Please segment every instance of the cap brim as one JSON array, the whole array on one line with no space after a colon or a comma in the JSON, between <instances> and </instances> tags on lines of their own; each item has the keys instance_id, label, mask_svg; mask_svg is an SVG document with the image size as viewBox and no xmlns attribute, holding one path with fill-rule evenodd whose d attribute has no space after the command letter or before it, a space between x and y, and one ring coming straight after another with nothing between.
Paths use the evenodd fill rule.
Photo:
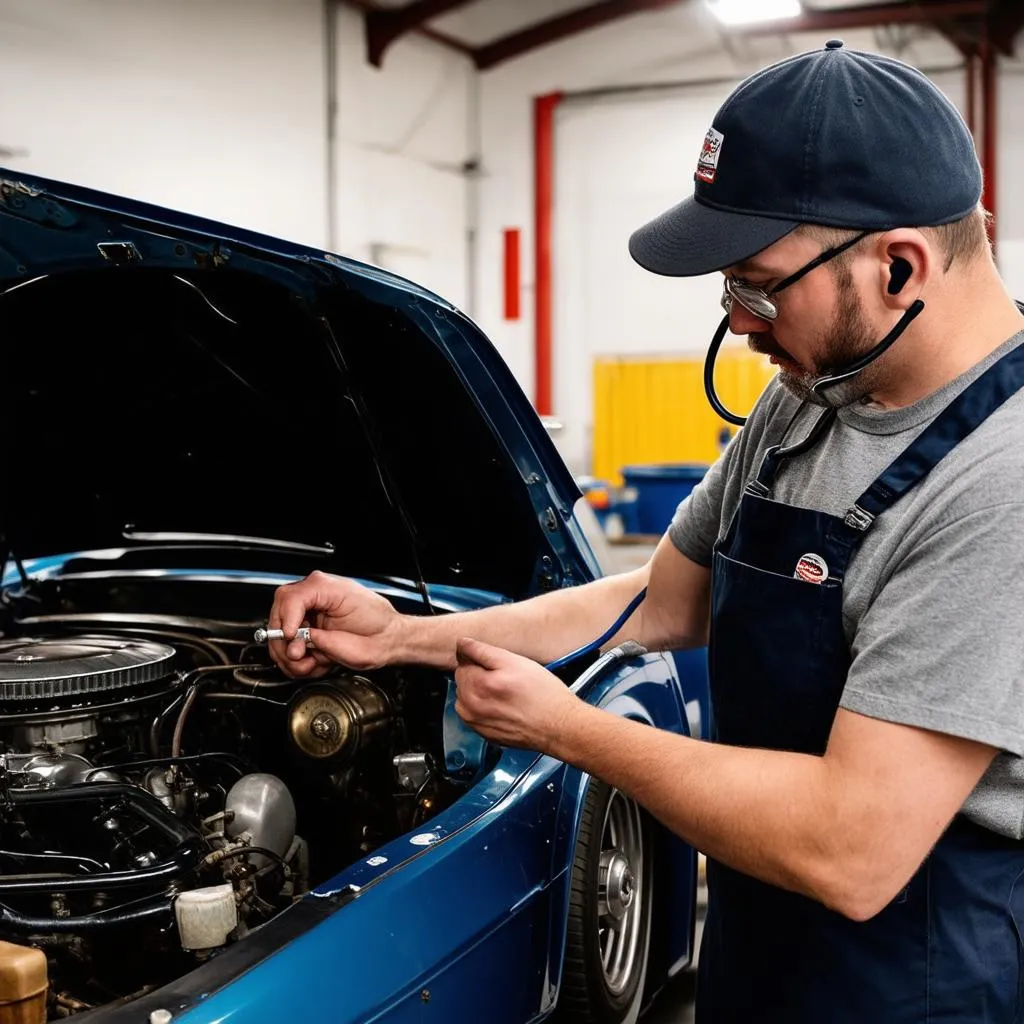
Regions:
<instances>
[{"instance_id":1,"label":"cap brim","mask_svg":"<svg viewBox=\"0 0 1024 1024\"><path fill-rule=\"evenodd\" d=\"M721 210L700 203L692 196L635 231L629 239L629 253L640 266L654 273L670 276L697 276L721 270L753 256L788 234L798 226L797 222Z\"/></svg>"}]
</instances>

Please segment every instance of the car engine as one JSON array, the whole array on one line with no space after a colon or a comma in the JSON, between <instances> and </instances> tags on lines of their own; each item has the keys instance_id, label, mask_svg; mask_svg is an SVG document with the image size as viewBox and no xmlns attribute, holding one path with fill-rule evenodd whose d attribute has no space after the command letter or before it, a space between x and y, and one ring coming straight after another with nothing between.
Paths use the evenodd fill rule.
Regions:
<instances>
[{"instance_id":1,"label":"car engine","mask_svg":"<svg viewBox=\"0 0 1024 1024\"><path fill-rule=\"evenodd\" d=\"M0 640L0 930L0 948L42 949L47 961L46 1020L59 1020L98 1006L131 1000L180 976L221 951L368 851L416 826L452 802L463 789L442 773L441 723L448 680L441 673L415 669L360 674L339 670L314 681L288 679L270 661L265 647L237 629L222 637L184 628L140 625L77 631L64 622Z\"/></svg>"}]
</instances>

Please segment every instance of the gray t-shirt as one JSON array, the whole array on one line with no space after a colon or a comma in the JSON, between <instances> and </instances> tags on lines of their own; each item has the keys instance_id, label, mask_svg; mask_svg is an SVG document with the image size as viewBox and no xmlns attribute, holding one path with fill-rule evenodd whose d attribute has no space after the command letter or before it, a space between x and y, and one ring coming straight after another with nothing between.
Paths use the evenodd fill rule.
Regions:
<instances>
[{"instance_id":1,"label":"gray t-shirt","mask_svg":"<svg viewBox=\"0 0 1024 1024\"><path fill-rule=\"evenodd\" d=\"M843 621L852 661L840 706L865 715L980 741L1000 748L1001 752L963 807L965 816L1010 837L1024 838L1024 564L1024 390L1011 398L941 461L928 476L874 522L850 564L844 582ZM772 498L840 516L957 394L1001 356L1024 341L1023 331L958 379L912 406L888 411L860 405L844 408L813 450L781 463ZM776 379L764 391L746 425L675 514L669 535L682 554L709 567L714 543L726 533L746 483L756 475L766 448L778 441L800 404ZM787 436L787 444L804 436L820 409L803 409Z\"/></svg>"}]
</instances>

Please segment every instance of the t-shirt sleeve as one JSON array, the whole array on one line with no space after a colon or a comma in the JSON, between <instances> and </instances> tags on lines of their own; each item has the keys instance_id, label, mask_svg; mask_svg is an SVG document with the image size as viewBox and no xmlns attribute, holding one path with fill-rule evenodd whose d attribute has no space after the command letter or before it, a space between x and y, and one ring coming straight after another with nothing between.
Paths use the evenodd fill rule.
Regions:
<instances>
[{"instance_id":1,"label":"t-shirt sleeve","mask_svg":"<svg viewBox=\"0 0 1024 1024\"><path fill-rule=\"evenodd\" d=\"M869 716L934 730L990 744L1017 755L1024 755L1024 542L1024 502L996 503L945 522L909 545L860 622L852 644L852 664L840 706Z\"/></svg>"},{"instance_id":2,"label":"t-shirt sleeve","mask_svg":"<svg viewBox=\"0 0 1024 1024\"><path fill-rule=\"evenodd\" d=\"M759 459L759 453L772 435L779 432L781 424L788 422L788 415L782 417L779 410L791 414L798 404L780 385L777 378L773 378L758 398L745 426L737 433L701 481L677 508L669 528L669 537L679 551L697 564L707 567L711 566L714 545L723 531L724 519L737 500L746 475Z\"/></svg>"},{"instance_id":3,"label":"t-shirt sleeve","mask_svg":"<svg viewBox=\"0 0 1024 1024\"><path fill-rule=\"evenodd\" d=\"M719 534L726 483L736 444L735 439L678 507L669 526L669 537L679 551L694 562L705 567L711 567L713 548Z\"/></svg>"}]
</instances>

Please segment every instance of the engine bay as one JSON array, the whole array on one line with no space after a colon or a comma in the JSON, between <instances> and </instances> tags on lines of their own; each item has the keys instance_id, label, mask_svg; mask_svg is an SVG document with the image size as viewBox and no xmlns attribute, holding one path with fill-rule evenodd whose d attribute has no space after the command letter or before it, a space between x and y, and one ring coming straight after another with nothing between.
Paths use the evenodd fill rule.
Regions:
<instances>
[{"instance_id":1,"label":"engine bay","mask_svg":"<svg viewBox=\"0 0 1024 1024\"><path fill-rule=\"evenodd\" d=\"M316 680L291 680L276 668L250 628L189 628L167 616L144 620L50 615L0 637L0 924L0 957L46 956L46 1020L59 1020L96 1007L130 1001L181 976L233 944L360 857L421 824L453 802L467 786L445 774L442 723L449 679L441 672L413 667L358 674L339 668Z\"/></svg>"}]
</instances>

